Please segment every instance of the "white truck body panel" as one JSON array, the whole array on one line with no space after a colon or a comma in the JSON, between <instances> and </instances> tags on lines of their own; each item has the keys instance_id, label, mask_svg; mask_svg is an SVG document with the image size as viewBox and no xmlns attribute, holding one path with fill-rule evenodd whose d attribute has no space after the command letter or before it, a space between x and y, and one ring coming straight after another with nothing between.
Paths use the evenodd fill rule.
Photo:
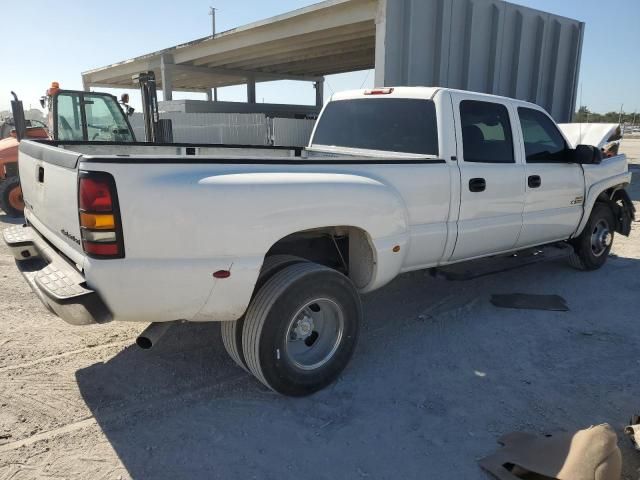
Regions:
<instances>
[{"instance_id":1,"label":"white truck body panel","mask_svg":"<svg viewBox=\"0 0 640 480\"><path fill-rule=\"evenodd\" d=\"M358 230L371 252L368 281L355 283L362 293L380 288L402 272L438 266L570 238L581 231L597 197L608 188L627 185L630 179L624 155L604 160L599 166L565 163L527 163L518 114L519 106L543 112L541 108L524 102L489 95L434 88L398 88L380 98L431 100L436 107L438 155L411 154L318 144L311 143L303 158L291 153L217 148L176 146L73 145L51 146L26 141L21 143L20 172L27 206L26 218L36 231L76 265L90 288L97 292L116 320L154 322L178 320L199 321L232 321L243 315L249 303L265 256L276 243L293 234L331 227ZM79 171L107 172L115 179L126 255L121 259L102 260L85 255L79 241L77 186ZM508 112L513 138L513 163L481 163L466 160L459 106L464 100L501 104ZM330 102L373 99L359 91L336 94ZM470 181L477 178L486 179L486 189L481 193L469 191ZM529 188L526 179L535 174L543 179L541 187ZM213 278L213 271L230 271L229 278ZM44 168L44 182L38 181L38 169ZM47 157L58 159L66 167L47 161Z\"/></svg>"}]
</instances>

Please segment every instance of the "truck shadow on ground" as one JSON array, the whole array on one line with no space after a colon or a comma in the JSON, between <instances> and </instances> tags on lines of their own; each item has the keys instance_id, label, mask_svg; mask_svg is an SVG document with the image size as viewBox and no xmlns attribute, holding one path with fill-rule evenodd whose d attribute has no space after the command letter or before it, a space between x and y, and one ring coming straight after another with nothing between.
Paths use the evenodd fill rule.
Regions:
<instances>
[{"instance_id":1,"label":"truck shadow on ground","mask_svg":"<svg viewBox=\"0 0 640 480\"><path fill-rule=\"evenodd\" d=\"M422 271L401 276L387 287L364 298L365 320L357 355L338 382L312 397L294 400L273 394L235 365L224 352L217 324L186 324L174 326L151 352L129 347L110 360L75 372L81 393L101 429L132 478L450 478L455 468L456 478L486 478L475 461L497 449L496 438L509 431L522 430L536 433L575 430L608 421L619 434L632 413L637 413L637 353L640 342L640 331L631 324L640 308L640 261L613 256L605 268L594 273L575 272L557 260L466 282L445 281ZM556 293L567 299L571 312L530 311L498 309L489 303L491 293ZM620 435L626 471L633 474L640 466L640 457Z\"/></svg>"},{"instance_id":2,"label":"truck shadow on ground","mask_svg":"<svg viewBox=\"0 0 640 480\"><path fill-rule=\"evenodd\" d=\"M16 225L23 224L25 221L24 217L20 217L16 218L14 217L10 217L0 210L0 223Z\"/></svg>"}]
</instances>

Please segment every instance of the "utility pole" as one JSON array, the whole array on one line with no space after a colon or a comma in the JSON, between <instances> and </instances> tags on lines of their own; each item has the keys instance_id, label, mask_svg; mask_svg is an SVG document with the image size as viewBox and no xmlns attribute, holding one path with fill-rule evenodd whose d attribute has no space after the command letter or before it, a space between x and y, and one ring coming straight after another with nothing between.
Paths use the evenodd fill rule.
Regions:
<instances>
[{"instance_id":1,"label":"utility pole","mask_svg":"<svg viewBox=\"0 0 640 480\"><path fill-rule=\"evenodd\" d=\"M624 104L622 104L621 107L619 117L619 122L617 123L621 124L622 122L623 108Z\"/></svg>"},{"instance_id":2,"label":"utility pole","mask_svg":"<svg viewBox=\"0 0 640 480\"><path fill-rule=\"evenodd\" d=\"M209 10L209 14L212 18L212 36L214 36L215 38L216 32L216 10L218 10L214 7L210 7ZM213 101L217 102L218 100L218 92L217 88L213 88Z\"/></svg>"},{"instance_id":3,"label":"utility pole","mask_svg":"<svg viewBox=\"0 0 640 480\"><path fill-rule=\"evenodd\" d=\"M215 37L216 31L216 10L218 10L214 7L210 7L209 10L209 14L212 18L212 35L214 35Z\"/></svg>"}]
</instances>

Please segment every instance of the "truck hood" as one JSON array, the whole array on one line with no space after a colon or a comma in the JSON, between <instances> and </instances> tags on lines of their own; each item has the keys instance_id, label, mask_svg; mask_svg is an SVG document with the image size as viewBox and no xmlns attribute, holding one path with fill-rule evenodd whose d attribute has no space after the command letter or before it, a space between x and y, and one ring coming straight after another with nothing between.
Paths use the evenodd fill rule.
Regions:
<instances>
[{"instance_id":1,"label":"truck hood","mask_svg":"<svg viewBox=\"0 0 640 480\"><path fill-rule=\"evenodd\" d=\"M565 124L557 124L567 139L574 148L580 145L588 145L595 146L602 149L607 143L621 139L620 128L620 124L588 123L567 123Z\"/></svg>"}]
</instances>

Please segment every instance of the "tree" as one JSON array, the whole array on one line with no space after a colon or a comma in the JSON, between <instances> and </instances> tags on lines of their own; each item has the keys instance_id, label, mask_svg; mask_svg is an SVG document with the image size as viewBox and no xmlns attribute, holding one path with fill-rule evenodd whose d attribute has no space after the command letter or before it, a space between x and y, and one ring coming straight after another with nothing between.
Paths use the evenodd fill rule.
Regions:
<instances>
[{"instance_id":1,"label":"tree","mask_svg":"<svg viewBox=\"0 0 640 480\"><path fill-rule=\"evenodd\" d=\"M623 112L621 117L620 112L612 111L602 114L591 112L587 106L580 106L578 110L574 115L573 122L578 123L618 123L620 122L624 124L626 123L631 124L635 118L636 124L640 119L640 115L634 115L634 113L627 113Z\"/></svg>"}]
</instances>

